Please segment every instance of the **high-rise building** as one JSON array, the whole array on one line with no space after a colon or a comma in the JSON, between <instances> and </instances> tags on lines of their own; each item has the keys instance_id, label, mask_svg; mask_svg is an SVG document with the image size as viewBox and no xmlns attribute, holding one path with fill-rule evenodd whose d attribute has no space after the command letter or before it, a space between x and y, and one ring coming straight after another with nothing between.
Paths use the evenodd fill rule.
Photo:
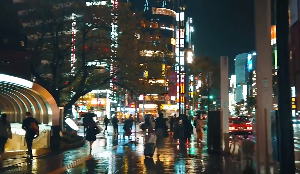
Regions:
<instances>
[{"instance_id":1,"label":"high-rise building","mask_svg":"<svg viewBox=\"0 0 300 174\"><path fill-rule=\"evenodd\" d=\"M244 89L244 85L246 85L246 70L247 70L246 66L248 55L248 53L241 53L243 54L238 54L235 58L235 65L236 83L237 85L236 90L236 101L239 102L243 99L244 99L244 95L246 95Z\"/></svg>"},{"instance_id":2,"label":"high-rise building","mask_svg":"<svg viewBox=\"0 0 300 174\"><path fill-rule=\"evenodd\" d=\"M144 0L143 6L137 7L134 3L141 4L135 1L132 1L134 7L139 11L143 11L144 18L145 20L141 22L144 29L144 33L148 33L146 40L155 46L158 45L162 46L164 49L168 51L168 54L163 56L162 61L165 62L160 68L156 67L150 67L150 65L146 65L148 69L144 74L144 77L149 78L166 78L167 73L167 69L172 67L172 64L168 64L166 60L170 58L174 58L175 50L175 42L176 44L175 35L175 25L176 13L174 9L175 5L173 1L161 0ZM142 56L149 57L151 60L153 55L154 50L142 50Z\"/></svg>"},{"instance_id":3,"label":"high-rise building","mask_svg":"<svg viewBox=\"0 0 300 174\"><path fill-rule=\"evenodd\" d=\"M250 97L255 97L257 94L256 77L256 60L257 56L255 51L248 53L247 60L246 80L247 86L247 97L252 96Z\"/></svg>"},{"instance_id":4,"label":"high-rise building","mask_svg":"<svg viewBox=\"0 0 300 174\"><path fill-rule=\"evenodd\" d=\"M0 23L2 24L0 27L0 73L3 73L12 75L27 79L31 78L30 68L27 62L27 53L25 48L27 41L27 37L22 32L23 29L18 16L18 11L11 7L14 5L13 0L2 0L0 3Z\"/></svg>"},{"instance_id":5,"label":"high-rise building","mask_svg":"<svg viewBox=\"0 0 300 174\"><path fill-rule=\"evenodd\" d=\"M230 79L228 80L230 80L229 93L229 109L232 114L234 111L234 107L236 103L236 75L231 75Z\"/></svg>"}]
</instances>

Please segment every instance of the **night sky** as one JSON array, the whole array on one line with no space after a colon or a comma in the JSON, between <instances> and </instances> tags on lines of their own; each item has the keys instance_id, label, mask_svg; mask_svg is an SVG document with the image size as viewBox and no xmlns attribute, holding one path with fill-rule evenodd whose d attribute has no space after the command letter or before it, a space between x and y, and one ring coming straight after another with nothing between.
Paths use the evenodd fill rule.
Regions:
<instances>
[{"instance_id":1,"label":"night sky","mask_svg":"<svg viewBox=\"0 0 300 174\"><path fill-rule=\"evenodd\" d=\"M189 16L193 17L195 32L194 40L196 56L208 56L212 57L218 61L220 56L228 56L230 61L230 74L234 74L234 58L237 54L251 51L255 49L254 22L254 0L188 0L187 8L187 12Z\"/></svg>"}]
</instances>

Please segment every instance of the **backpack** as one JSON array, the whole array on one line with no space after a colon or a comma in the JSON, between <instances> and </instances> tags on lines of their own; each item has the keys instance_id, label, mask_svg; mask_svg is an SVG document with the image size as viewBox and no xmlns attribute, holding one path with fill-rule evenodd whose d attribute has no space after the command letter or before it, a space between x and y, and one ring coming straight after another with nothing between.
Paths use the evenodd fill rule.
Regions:
<instances>
[{"instance_id":1,"label":"backpack","mask_svg":"<svg viewBox=\"0 0 300 174\"><path fill-rule=\"evenodd\" d=\"M30 124L30 128L29 126L30 130L31 130L35 132L36 133L40 132L39 131L39 128L36 122L32 121Z\"/></svg>"}]
</instances>

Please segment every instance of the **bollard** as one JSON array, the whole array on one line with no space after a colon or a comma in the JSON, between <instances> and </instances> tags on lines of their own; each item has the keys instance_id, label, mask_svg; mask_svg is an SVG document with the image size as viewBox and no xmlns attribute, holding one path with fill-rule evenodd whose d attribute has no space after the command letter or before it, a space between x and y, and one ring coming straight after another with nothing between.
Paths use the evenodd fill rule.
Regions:
<instances>
[{"instance_id":1,"label":"bollard","mask_svg":"<svg viewBox=\"0 0 300 174\"><path fill-rule=\"evenodd\" d=\"M240 147L240 151L241 167L241 171L246 174L250 173L249 174L254 172L253 164L253 160L255 145L255 143L250 140L246 140L248 139L244 140L243 140Z\"/></svg>"}]
</instances>

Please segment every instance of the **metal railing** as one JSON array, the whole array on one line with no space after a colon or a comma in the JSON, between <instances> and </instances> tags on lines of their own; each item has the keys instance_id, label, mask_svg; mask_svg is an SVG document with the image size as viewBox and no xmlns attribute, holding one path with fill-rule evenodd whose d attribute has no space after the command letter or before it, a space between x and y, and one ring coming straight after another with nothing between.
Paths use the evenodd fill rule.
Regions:
<instances>
[{"instance_id":1,"label":"metal railing","mask_svg":"<svg viewBox=\"0 0 300 174\"><path fill-rule=\"evenodd\" d=\"M44 131L40 132L39 136L33 141L32 148L35 148L43 139L44 138L48 135L48 131L46 130L42 130Z\"/></svg>"}]
</instances>

